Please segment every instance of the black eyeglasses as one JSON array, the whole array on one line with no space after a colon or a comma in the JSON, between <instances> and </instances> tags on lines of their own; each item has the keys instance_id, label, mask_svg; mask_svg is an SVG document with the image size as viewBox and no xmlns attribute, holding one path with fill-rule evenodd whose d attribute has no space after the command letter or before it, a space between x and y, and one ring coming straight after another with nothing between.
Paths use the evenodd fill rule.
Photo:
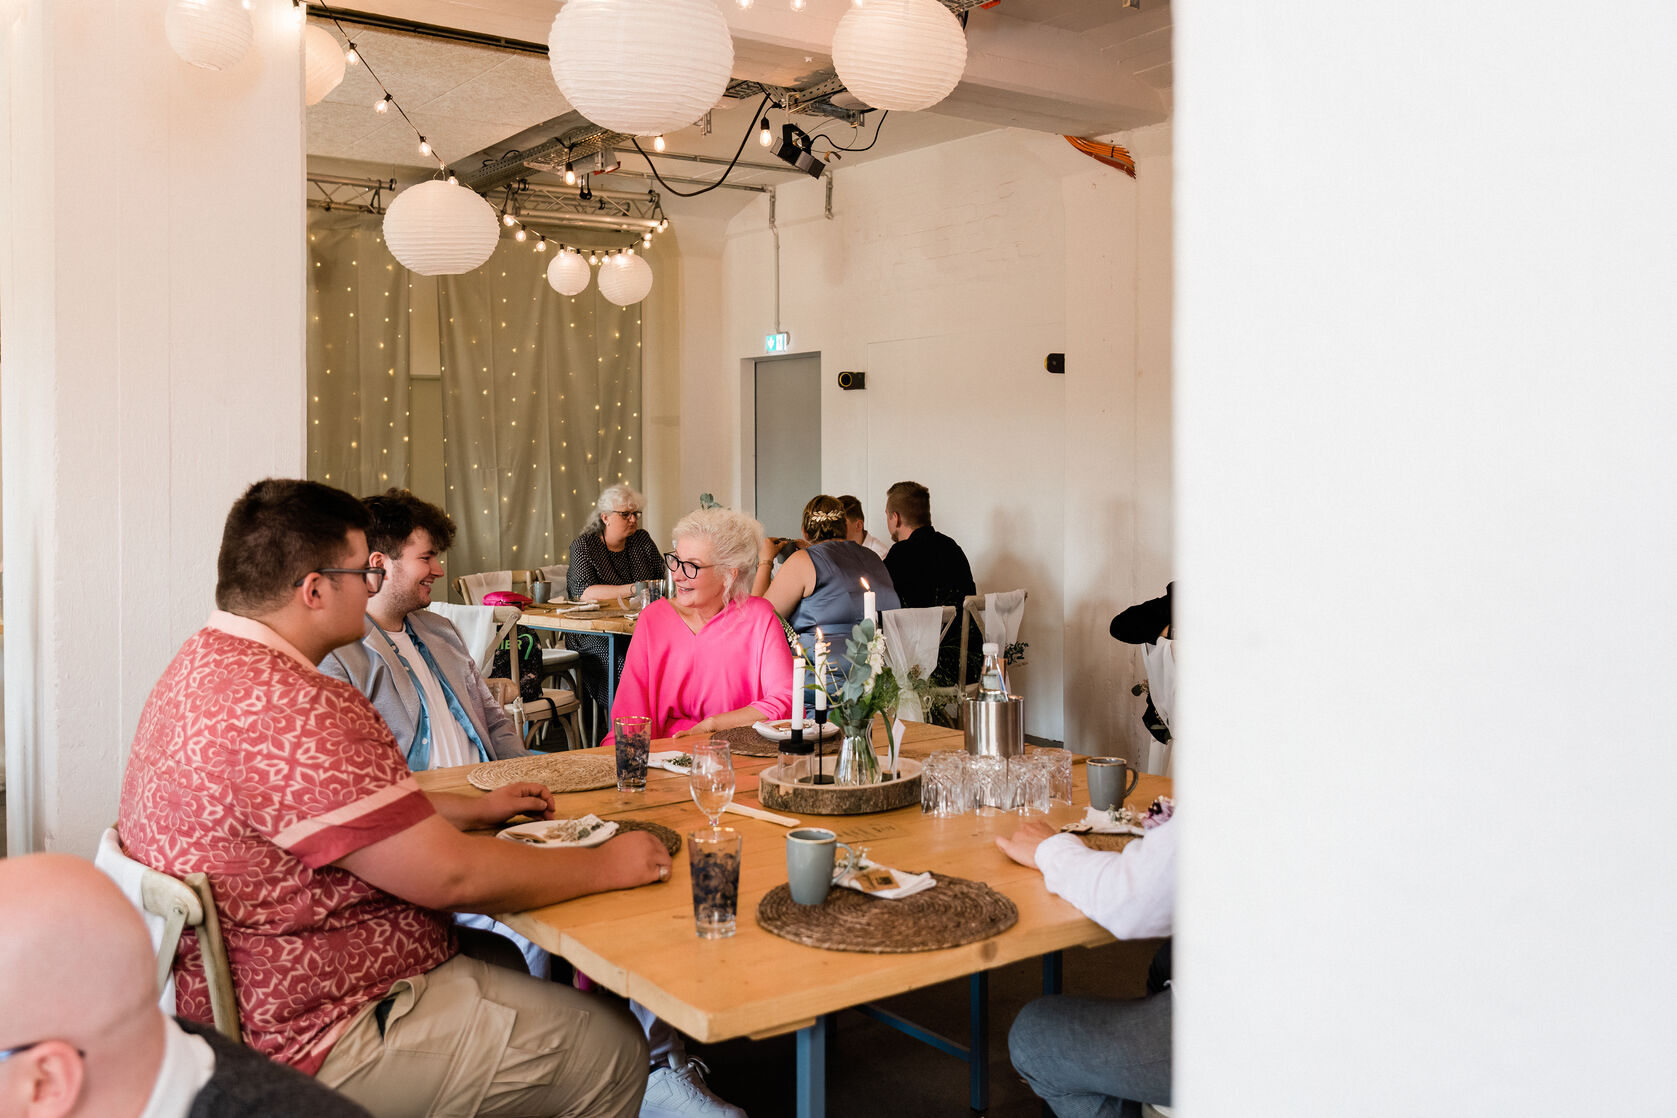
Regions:
<instances>
[{"instance_id":1,"label":"black eyeglasses","mask_svg":"<svg viewBox=\"0 0 1677 1118\"><path fill-rule=\"evenodd\" d=\"M612 513L626 520L631 519L638 520L642 514L641 510L632 509L628 510L612 510Z\"/></svg>"},{"instance_id":2,"label":"black eyeglasses","mask_svg":"<svg viewBox=\"0 0 1677 1118\"><path fill-rule=\"evenodd\" d=\"M320 568L309 572L294 582L293 587L300 587L310 574L330 575L345 574L357 574L362 576L371 594L378 594L386 572L383 567L366 567L364 568Z\"/></svg>"},{"instance_id":3,"label":"black eyeglasses","mask_svg":"<svg viewBox=\"0 0 1677 1118\"><path fill-rule=\"evenodd\" d=\"M712 568L716 564L703 565L690 560L680 560L674 552L664 555L666 566L671 572L678 573L689 579L696 577L699 571Z\"/></svg>"}]
</instances>

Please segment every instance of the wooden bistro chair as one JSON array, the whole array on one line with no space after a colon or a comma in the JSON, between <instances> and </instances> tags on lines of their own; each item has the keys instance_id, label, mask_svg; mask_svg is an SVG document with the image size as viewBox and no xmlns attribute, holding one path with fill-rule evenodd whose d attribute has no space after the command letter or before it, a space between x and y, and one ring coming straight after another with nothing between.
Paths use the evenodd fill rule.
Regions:
<instances>
[{"instance_id":1,"label":"wooden bistro chair","mask_svg":"<svg viewBox=\"0 0 1677 1118\"><path fill-rule=\"evenodd\" d=\"M171 970L184 928L194 928L208 985L214 1023L218 1032L235 1042L242 1042L238 1010L229 962L209 881L204 873L190 873L178 879L134 861L124 853L115 827L105 830L95 861L96 866L110 877L140 911L152 935L157 961L157 981L162 1011L173 1015L176 1008Z\"/></svg>"},{"instance_id":2,"label":"wooden bistro chair","mask_svg":"<svg viewBox=\"0 0 1677 1118\"><path fill-rule=\"evenodd\" d=\"M510 591L514 589L515 573L511 570L478 573L460 576L455 579L455 587L462 603L470 605L481 605L483 595L495 591Z\"/></svg>"},{"instance_id":3,"label":"wooden bistro chair","mask_svg":"<svg viewBox=\"0 0 1677 1118\"><path fill-rule=\"evenodd\" d=\"M542 699L527 702L519 697L504 706L528 748L534 730L545 732L554 722L561 725L568 739L569 748L580 748L589 744L583 735L580 714L581 704L574 690L542 687ZM497 631L480 669L486 673L501 643L516 636L516 625L521 612L517 607L495 607ZM520 674L519 641L511 639L510 643L509 670L515 684Z\"/></svg>"},{"instance_id":4,"label":"wooden bistro chair","mask_svg":"<svg viewBox=\"0 0 1677 1118\"><path fill-rule=\"evenodd\" d=\"M549 632L542 634L542 680L565 680L573 693L581 695L580 669L581 654L565 646L563 634ZM529 582L546 581L553 585L556 597L565 597L568 565L561 564L536 568L529 572Z\"/></svg>"}]
</instances>

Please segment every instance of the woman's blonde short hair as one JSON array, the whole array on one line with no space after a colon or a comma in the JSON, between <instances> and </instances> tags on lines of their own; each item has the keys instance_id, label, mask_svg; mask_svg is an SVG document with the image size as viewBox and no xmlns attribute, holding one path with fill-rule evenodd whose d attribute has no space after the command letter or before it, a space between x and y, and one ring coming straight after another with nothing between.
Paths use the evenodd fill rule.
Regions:
<instances>
[{"instance_id":1,"label":"woman's blonde short hair","mask_svg":"<svg viewBox=\"0 0 1677 1118\"><path fill-rule=\"evenodd\" d=\"M725 508L702 508L685 515L673 528L672 542L678 544L683 538L701 541L709 545L712 562L723 575L725 600L731 603L741 601L750 595L764 537L763 529L756 520L736 510Z\"/></svg>"}]
</instances>

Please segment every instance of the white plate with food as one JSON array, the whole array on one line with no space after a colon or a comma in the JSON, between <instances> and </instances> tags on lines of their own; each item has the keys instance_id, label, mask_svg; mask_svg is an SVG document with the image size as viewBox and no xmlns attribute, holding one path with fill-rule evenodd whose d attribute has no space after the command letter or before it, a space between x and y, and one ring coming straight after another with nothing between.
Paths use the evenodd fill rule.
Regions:
<instances>
[{"instance_id":1,"label":"white plate with food","mask_svg":"<svg viewBox=\"0 0 1677 1118\"><path fill-rule=\"evenodd\" d=\"M753 729L763 737L777 741L785 741L790 739L791 719L779 719L770 721L760 721L753 724ZM823 737L829 738L839 736L840 727L832 721L821 727ZM814 736L817 726L813 721L806 717L803 729L806 739Z\"/></svg>"},{"instance_id":2,"label":"white plate with food","mask_svg":"<svg viewBox=\"0 0 1677 1118\"><path fill-rule=\"evenodd\" d=\"M497 833L499 838L548 848L597 846L610 838L619 830L616 822L602 820L591 814L580 818L568 819L540 820L508 827Z\"/></svg>"},{"instance_id":3,"label":"white plate with food","mask_svg":"<svg viewBox=\"0 0 1677 1118\"><path fill-rule=\"evenodd\" d=\"M687 775L691 773L693 761L691 754L677 751L651 752L648 763L650 767L655 767L681 775Z\"/></svg>"}]
</instances>

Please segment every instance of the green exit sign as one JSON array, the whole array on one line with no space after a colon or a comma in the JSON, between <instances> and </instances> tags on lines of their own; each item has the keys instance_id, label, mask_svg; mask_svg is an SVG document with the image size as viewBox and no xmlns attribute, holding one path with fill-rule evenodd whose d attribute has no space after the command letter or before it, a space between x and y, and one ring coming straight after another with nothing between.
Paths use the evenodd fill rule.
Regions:
<instances>
[{"instance_id":1,"label":"green exit sign","mask_svg":"<svg viewBox=\"0 0 1677 1118\"><path fill-rule=\"evenodd\" d=\"M765 335L765 353L779 353L790 352L790 335L786 332L782 332Z\"/></svg>"}]
</instances>

